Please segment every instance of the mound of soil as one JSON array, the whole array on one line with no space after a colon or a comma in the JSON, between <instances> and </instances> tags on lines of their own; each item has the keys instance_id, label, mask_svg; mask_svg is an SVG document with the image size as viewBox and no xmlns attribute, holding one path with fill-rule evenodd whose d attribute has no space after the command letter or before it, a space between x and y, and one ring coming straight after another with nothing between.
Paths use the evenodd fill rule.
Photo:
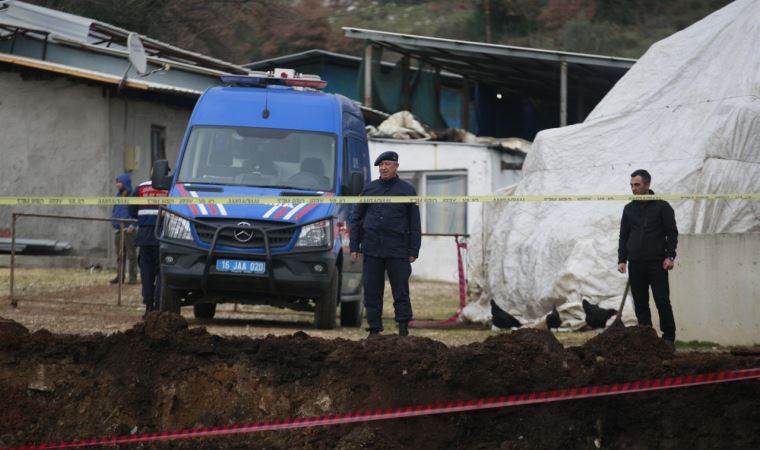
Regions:
<instances>
[{"instance_id":1,"label":"mound of soil","mask_svg":"<svg viewBox=\"0 0 760 450\"><path fill-rule=\"evenodd\" d=\"M753 354L671 354L650 329L615 327L607 330L582 347L564 349L549 331L527 329L492 337L481 343L451 348L426 338L385 336L365 341L324 340L299 332L291 336L259 339L223 338L208 334L204 328L189 328L181 316L156 312L127 332L110 335L73 336L30 333L16 322L0 320L0 447L191 428L422 404L697 373L760 366L760 356ZM760 383L754 380L677 390L429 417L144 445L143 448L378 448L501 448L506 449L565 448L760 448L756 426L760 421Z\"/></svg>"}]
</instances>

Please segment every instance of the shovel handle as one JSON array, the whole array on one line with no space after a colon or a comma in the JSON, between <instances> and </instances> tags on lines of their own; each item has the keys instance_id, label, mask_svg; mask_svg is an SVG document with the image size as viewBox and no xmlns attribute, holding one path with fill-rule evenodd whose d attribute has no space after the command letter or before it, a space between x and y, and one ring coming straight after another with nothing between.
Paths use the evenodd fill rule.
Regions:
<instances>
[{"instance_id":1,"label":"shovel handle","mask_svg":"<svg viewBox=\"0 0 760 450\"><path fill-rule=\"evenodd\" d=\"M626 283L626 284L623 296L617 314L616 320L619 321L621 320L623 310L628 294L630 287L630 278Z\"/></svg>"}]
</instances>

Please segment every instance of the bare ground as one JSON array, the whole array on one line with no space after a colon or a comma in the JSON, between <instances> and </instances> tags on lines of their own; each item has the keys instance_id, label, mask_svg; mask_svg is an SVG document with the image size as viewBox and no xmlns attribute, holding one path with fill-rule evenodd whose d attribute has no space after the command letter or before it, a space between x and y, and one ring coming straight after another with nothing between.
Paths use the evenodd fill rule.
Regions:
<instances>
[{"instance_id":1,"label":"bare ground","mask_svg":"<svg viewBox=\"0 0 760 450\"><path fill-rule=\"evenodd\" d=\"M221 320L204 324L178 315L153 313L143 322L137 286L125 286L121 306L116 305L116 287L106 284L113 274L75 271L20 271L18 280L19 308L12 308L4 298L0 310L0 447L175 430L406 406L727 370L760 367L760 349L744 349L740 352L680 352L673 354L651 328L613 326L600 334L584 335L577 346L562 345L550 331L530 329L498 334L485 329L446 330L415 330L412 338L389 336L365 341L361 329L313 330L310 315L289 313L269 308L224 308ZM760 381L753 380L668 391L410 419L163 443L124 445L120 447L195 449L299 448L382 449L419 448L586 449L590 448L663 449L760 448ZM445 319L456 309L456 286L415 282L413 293L418 318Z\"/></svg>"},{"instance_id":2,"label":"bare ground","mask_svg":"<svg viewBox=\"0 0 760 450\"><path fill-rule=\"evenodd\" d=\"M121 306L117 305L118 287L107 282L116 275L111 271L94 271L67 269L16 269L15 291L19 307L11 308L8 298L8 268L0 268L0 316L17 321L32 331L46 329L57 334L75 334L112 333L129 329L141 318L144 310L141 301L139 285L123 285ZM213 321L199 321L193 318L192 309L184 307L183 315L192 327L203 325L210 333L225 336L263 337L269 335L288 335L303 329L313 336L327 338L363 339L366 335L364 328L338 328L334 330L314 330L312 314L264 306L232 305L220 305ZM413 280L410 287L416 320L442 320L451 317L458 308L458 286L453 283L441 283ZM414 335L438 340L447 345L461 345L479 341L496 334L486 326L448 329L416 329L412 331ZM559 333L557 337L564 345L580 345L597 332ZM386 286L386 300L384 318L386 333L395 333L390 288Z\"/></svg>"}]
</instances>

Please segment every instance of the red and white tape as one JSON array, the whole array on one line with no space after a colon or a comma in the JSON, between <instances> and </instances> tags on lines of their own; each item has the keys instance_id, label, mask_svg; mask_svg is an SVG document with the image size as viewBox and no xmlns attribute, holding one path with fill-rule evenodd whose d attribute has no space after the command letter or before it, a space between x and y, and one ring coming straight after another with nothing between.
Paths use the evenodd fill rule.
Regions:
<instances>
[{"instance_id":1,"label":"red and white tape","mask_svg":"<svg viewBox=\"0 0 760 450\"><path fill-rule=\"evenodd\" d=\"M205 438L266 431L346 424L480 410L618 395L662 390L753 379L760 378L760 368L747 369L622 383L551 391L503 396L473 400L448 402L388 409L346 413L324 416L319 416L204 428L170 432L150 433L138 435L97 438L70 442L39 444L20 447L17 449L58 449L177 440L195 438Z\"/></svg>"}]
</instances>

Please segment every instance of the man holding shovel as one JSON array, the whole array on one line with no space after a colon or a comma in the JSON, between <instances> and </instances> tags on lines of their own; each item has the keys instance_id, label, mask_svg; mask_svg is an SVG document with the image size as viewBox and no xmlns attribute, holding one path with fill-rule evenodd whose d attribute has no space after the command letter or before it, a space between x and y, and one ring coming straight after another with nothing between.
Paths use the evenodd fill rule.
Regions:
<instances>
[{"instance_id":1,"label":"man holding shovel","mask_svg":"<svg viewBox=\"0 0 760 450\"><path fill-rule=\"evenodd\" d=\"M678 232L673 209L665 200L634 200L625 206L621 220L618 255L618 271L624 274L628 271L635 312L639 325L652 326L649 304L649 288L651 288L659 316L663 340L674 350L674 345L676 328L669 295L668 271L673 268L676 255ZM634 195L654 195L650 189L651 175L645 170L639 169L631 174L631 188Z\"/></svg>"}]
</instances>

